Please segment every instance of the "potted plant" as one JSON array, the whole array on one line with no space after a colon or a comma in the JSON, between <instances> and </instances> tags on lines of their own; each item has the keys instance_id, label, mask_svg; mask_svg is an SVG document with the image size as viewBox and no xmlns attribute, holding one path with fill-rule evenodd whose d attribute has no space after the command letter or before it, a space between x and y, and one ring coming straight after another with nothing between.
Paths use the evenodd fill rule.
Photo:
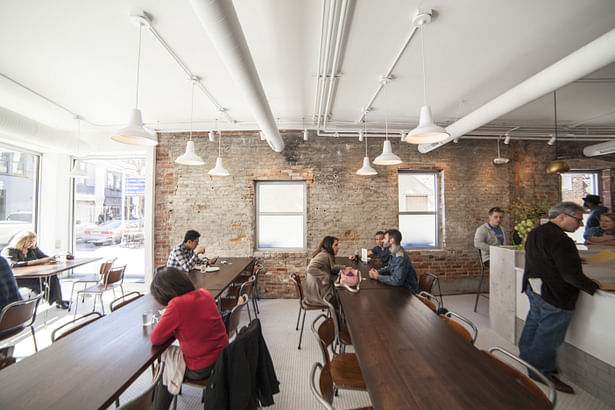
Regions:
<instances>
[{"instance_id":1,"label":"potted plant","mask_svg":"<svg viewBox=\"0 0 615 410\"><path fill-rule=\"evenodd\" d=\"M547 215L550 206L546 201L531 205L519 198L516 198L511 205L511 213L515 224L514 229L516 233L521 240L521 244L516 245L516 249L520 250L524 249L526 238L530 231L540 223L540 218Z\"/></svg>"}]
</instances>

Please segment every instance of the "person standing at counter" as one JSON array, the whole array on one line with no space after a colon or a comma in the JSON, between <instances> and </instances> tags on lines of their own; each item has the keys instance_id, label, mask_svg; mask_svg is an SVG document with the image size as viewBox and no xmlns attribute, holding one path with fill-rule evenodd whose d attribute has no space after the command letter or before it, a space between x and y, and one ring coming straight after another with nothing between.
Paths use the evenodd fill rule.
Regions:
<instances>
[{"instance_id":1,"label":"person standing at counter","mask_svg":"<svg viewBox=\"0 0 615 410\"><path fill-rule=\"evenodd\" d=\"M600 227L600 215L609 211L606 207L600 205L601 201L600 197L597 195L586 195L583 199L583 206L591 211L590 212L586 222L585 229L583 236L587 241L590 237L590 233L592 228Z\"/></svg>"},{"instance_id":2,"label":"person standing at counter","mask_svg":"<svg viewBox=\"0 0 615 410\"><path fill-rule=\"evenodd\" d=\"M345 266L335 264L335 258L339 250L339 243L338 238L331 236L325 236L320 243L318 247L313 253L312 258L307 268L307 276L305 284L305 299L308 303L322 305L324 297L328 294L333 295L332 289L333 289L332 275L336 275Z\"/></svg>"},{"instance_id":3,"label":"person standing at counter","mask_svg":"<svg viewBox=\"0 0 615 410\"><path fill-rule=\"evenodd\" d=\"M508 244L505 234L501 227L504 215L504 211L498 207L493 207L488 212L488 222L478 227L475 233L474 242L474 247L480 250L484 267L489 267L489 262L490 258L489 253L489 246L502 246Z\"/></svg>"},{"instance_id":4,"label":"person standing at counter","mask_svg":"<svg viewBox=\"0 0 615 410\"><path fill-rule=\"evenodd\" d=\"M418 290L418 282L416 272L412 265L409 257L401 245L402 236L400 231L395 229L386 230L384 243L389 249L391 253L391 257L389 265L378 270L371 268L369 272L370 278L377 280L382 283L392 286L400 286L405 288L416 294Z\"/></svg>"},{"instance_id":5,"label":"person standing at counter","mask_svg":"<svg viewBox=\"0 0 615 410\"><path fill-rule=\"evenodd\" d=\"M387 266L391 258L391 254L389 248L385 246L384 242L384 238L385 234L383 231L377 231L374 238L376 242L376 246L375 246L370 250L368 250L368 255L370 256L374 254L378 255L382 264L382 267Z\"/></svg>"},{"instance_id":6,"label":"person standing at counter","mask_svg":"<svg viewBox=\"0 0 615 410\"><path fill-rule=\"evenodd\" d=\"M198 265L206 264L214 264L218 258L207 259L209 258L199 258L199 255L205 253L205 246L198 246L199 244L200 233L194 230L188 230L185 235L183 243L180 244L173 248L168 258L166 267L172 267L188 272L193 269Z\"/></svg>"},{"instance_id":7,"label":"person standing at counter","mask_svg":"<svg viewBox=\"0 0 615 410\"><path fill-rule=\"evenodd\" d=\"M615 245L615 213L606 213L601 215L600 216L600 226L598 227L591 228L588 233L588 237L585 244Z\"/></svg>"},{"instance_id":8,"label":"person standing at counter","mask_svg":"<svg viewBox=\"0 0 615 410\"><path fill-rule=\"evenodd\" d=\"M530 363L551 380L558 391L574 394L573 388L554 376L557 372L556 363L556 350L564 340L567 328L572 317L580 289L591 295L599 288L600 284L584 275L579 254L574 241L565 232L575 232L583 223L583 208L572 202L562 202L550 208L548 222L532 230L527 237L525 253L525 267L522 288L529 300L530 307L519 342L520 357ZM542 279L540 293L535 292L528 280L536 278ZM530 371L530 377L535 377Z\"/></svg>"},{"instance_id":9,"label":"person standing at counter","mask_svg":"<svg viewBox=\"0 0 615 410\"><path fill-rule=\"evenodd\" d=\"M2 252L1 255L5 257L13 267L19 267L37 265L50 262L55 262L55 257L49 257L37 247L36 234L26 231L16 235ZM56 275L53 275L48 278L48 301L51 306L55 301L57 309L68 309L70 306L70 302L62 299L62 292L60 282ZM41 293L41 281L37 278L17 278L17 284L21 287L26 287L37 293Z\"/></svg>"}]
</instances>

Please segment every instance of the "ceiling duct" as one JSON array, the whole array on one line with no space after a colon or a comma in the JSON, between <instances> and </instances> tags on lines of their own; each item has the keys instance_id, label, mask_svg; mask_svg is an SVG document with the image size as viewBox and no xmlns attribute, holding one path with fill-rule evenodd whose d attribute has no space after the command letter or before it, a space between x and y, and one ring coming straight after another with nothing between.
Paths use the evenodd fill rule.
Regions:
<instances>
[{"instance_id":1,"label":"ceiling duct","mask_svg":"<svg viewBox=\"0 0 615 410\"><path fill-rule=\"evenodd\" d=\"M615 153L615 141L609 141L602 143L588 146L583 149L584 155L590 157L594 156L605 155Z\"/></svg>"},{"instance_id":2,"label":"ceiling duct","mask_svg":"<svg viewBox=\"0 0 615 410\"><path fill-rule=\"evenodd\" d=\"M418 150L422 153L427 153L444 145L449 142L490 122L513 110L585 76L615 61L615 28L606 33L531 77L462 118L447 127L450 137L440 142L419 145Z\"/></svg>"},{"instance_id":3,"label":"ceiling duct","mask_svg":"<svg viewBox=\"0 0 615 410\"><path fill-rule=\"evenodd\" d=\"M284 148L284 143L281 137L251 55L232 1L222 0L191 0L191 5L222 60L251 108L252 112L268 143L274 151L281 152Z\"/></svg>"},{"instance_id":4,"label":"ceiling duct","mask_svg":"<svg viewBox=\"0 0 615 410\"><path fill-rule=\"evenodd\" d=\"M20 146L24 144L27 146L36 147L42 151L67 153L76 155L76 145L69 132L64 132L48 126L36 121L4 108L0 107L0 133L12 138L6 142Z\"/></svg>"}]
</instances>

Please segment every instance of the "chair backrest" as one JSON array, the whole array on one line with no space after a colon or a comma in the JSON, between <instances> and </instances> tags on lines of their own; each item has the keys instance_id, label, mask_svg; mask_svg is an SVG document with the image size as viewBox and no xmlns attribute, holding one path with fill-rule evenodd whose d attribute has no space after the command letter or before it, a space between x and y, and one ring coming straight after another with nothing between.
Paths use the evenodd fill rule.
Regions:
<instances>
[{"instance_id":1,"label":"chair backrest","mask_svg":"<svg viewBox=\"0 0 615 410\"><path fill-rule=\"evenodd\" d=\"M246 294L251 297L252 297L256 280L256 276L252 275L248 280L241 284L241 286L239 292L240 295Z\"/></svg>"},{"instance_id":2,"label":"chair backrest","mask_svg":"<svg viewBox=\"0 0 615 410\"><path fill-rule=\"evenodd\" d=\"M335 332L333 319L323 314L319 314L312 323L312 330L322 354L324 363L328 364L331 360L329 352L329 346L332 346L335 339ZM325 319L320 324L316 324L322 319Z\"/></svg>"},{"instance_id":3,"label":"chair backrest","mask_svg":"<svg viewBox=\"0 0 615 410\"><path fill-rule=\"evenodd\" d=\"M112 268L113 264L117 258L115 258L106 261L102 263L101 264L99 268L99 273L102 277L103 276L108 273L111 268Z\"/></svg>"},{"instance_id":4,"label":"chair backrest","mask_svg":"<svg viewBox=\"0 0 615 410\"><path fill-rule=\"evenodd\" d=\"M154 276L162 269L166 267L166 264L164 265L159 266L154 269Z\"/></svg>"},{"instance_id":5,"label":"chair backrest","mask_svg":"<svg viewBox=\"0 0 615 410\"><path fill-rule=\"evenodd\" d=\"M148 389L142 393L137 397L127 402L116 410L150 410L152 407L153 396L155 387L159 382L164 370L164 361L158 365L155 373L153 379L152 383Z\"/></svg>"},{"instance_id":6,"label":"chair backrest","mask_svg":"<svg viewBox=\"0 0 615 410\"><path fill-rule=\"evenodd\" d=\"M338 312L328 299L328 295L333 292L332 291L326 294L323 300L329 311L329 315L332 320L334 327L334 335L335 339L339 342L340 332L340 318ZM332 349L335 355L336 351Z\"/></svg>"},{"instance_id":7,"label":"chair backrest","mask_svg":"<svg viewBox=\"0 0 615 410\"><path fill-rule=\"evenodd\" d=\"M8 332L14 329L24 326L30 326L35 322L38 305L43 295L41 294L26 300L19 300L11 303L5 306L0 313L0 333L4 332Z\"/></svg>"},{"instance_id":8,"label":"chair backrest","mask_svg":"<svg viewBox=\"0 0 615 410\"><path fill-rule=\"evenodd\" d=\"M253 275L256 275L258 278L258 276L264 269L264 267L262 263L258 260L256 260L252 270Z\"/></svg>"},{"instance_id":9,"label":"chair backrest","mask_svg":"<svg viewBox=\"0 0 615 410\"><path fill-rule=\"evenodd\" d=\"M445 314L441 314L440 317L459 334L463 337L469 342L473 344L475 343L478 334L478 330L476 326L468 319L454 312L450 311ZM471 331L466 328L469 327ZM466 326L462 325L463 322Z\"/></svg>"},{"instance_id":10,"label":"chair backrest","mask_svg":"<svg viewBox=\"0 0 615 410\"><path fill-rule=\"evenodd\" d=\"M229 338L229 340L234 339L237 333L237 329L239 325L240 315L242 309L248 304L249 300L248 295L244 294L240 296L243 297L246 302L235 306L231 311L229 315L227 329L227 335Z\"/></svg>"},{"instance_id":11,"label":"chair backrest","mask_svg":"<svg viewBox=\"0 0 615 410\"><path fill-rule=\"evenodd\" d=\"M335 410L333 406L332 407L334 392L334 387L332 378L329 367L325 365L324 368L321 363L317 362L312 367L310 374L310 387L313 394L319 403L327 410ZM317 369L320 369L319 382L320 392L316 387L315 377Z\"/></svg>"},{"instance_id":12,"label":"chair backrest","mask_svg":"<svg viewBox=\"0 0 615 410\"><path fill-rule=\"evenodd\" d=\"M110 308L111 312L112 312L138 299L144 295L139 292L135 291L128 293L114 300L110 303Z\"/></svg>"},{"instance_id":13,"label":"chair backrest","mask_svg":"<svg viewBox=\"0 0 615 410\"><path fill-rule=\"evenodd\" d=\"M303 305L303 301L304 297L301 281L301 277L297 274L293 272L290 276L291 281L294 283L296 288L299 299L300 306L301 305Z\"/></svg>"},{"instance_id":14,"label":"chair backrest","mask_svg":"<svg viewBox=\"0 0 615 410\"><path fill-rule=\"evenodd\" d=\"M536 399L552 408L554 407L556 398L554 384L532 365L515 355L499 347L490 347L487 352L483 351L489 357L502 369L514 378L517 383L521 385L533 395ZM536 374L549 389L548 397L530 378L515 368L493 355L497 352L520 364L525 367L530 371Z\"/></svg>"},{"instance_id":15,"label":"chair backrest","mask_svg":"<svg viewBox=\"0 0 615 410\"><path fill-rule=\"evenodd\" d=\"M114 284L123 282L124 273L126 268L126 264L122 266L116 267L111 268L105 277L104 284L105 282L105 287L107 287Z\"/></svg>"},{"instance_id":16,"label":"chair backrest","mask_svg":"<svg viewBox=\"0 0 615 410\"><path fill-rule=\"evenodd\" d=\"M96 312L91 312L69 322L68 322L54 330L51 335L52 344L53 343L74 332L103 317L102 313Z\"/></svg>"},{"instance_id":17,"label":"chair backrest","mask_svg":"<svg viewBox=\"0 0 615 410\"><path fill-rule=\"evenodd\" d=\"M439 303L435 297L429 293L424 291L422 291L417 294L416 293L417 298L433 311L435 312L437 311L439 307Z\"/></svg>"},{"instance_id":18,"label":"chair backrest","mask_svg":"<svg viewBox=\"0 0 615 410\"><path fill-rule=\"evenodd\" d=\"M431 293L434 282L438 279L437 276L427 272L422 274L421 274L419 278L419 284L418 282L419 291L423 291Z\"/></svg>"}]
</instances>

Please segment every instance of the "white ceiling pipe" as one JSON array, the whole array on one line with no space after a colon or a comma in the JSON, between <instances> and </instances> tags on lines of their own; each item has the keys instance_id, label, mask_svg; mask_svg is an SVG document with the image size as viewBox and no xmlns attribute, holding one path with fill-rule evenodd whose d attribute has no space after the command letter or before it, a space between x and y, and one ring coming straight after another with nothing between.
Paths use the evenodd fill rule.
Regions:
<instances>
[{"instance_id":1,"label":"white ceiling pipe","mask_svg":"<svg viewBox=\"0 0 615 410\"><path fill-rule=\"evenodd\" d=\"M323 69L321 73L319 73L320 89L317 95L318 102L317 119L317 130L320 130L323 115L324 97L326 87L328 79L327 74L331 52L333 38L334 28L338 23L335 19L338 4L337 0L329 0L330 5L329 12L326 17L323 13L323 19L327 18L327 27L325 39Z\"/></svg>"},{"instance_id":2,"label":"white ceiling pipe","mask_svg":"<svg viewBox=\"0 0 615 410\"><path fill-rule=\"evenodd\" d=\"M281 137L259 77L234 7L232 1L222 0L191 0L191 4L202 25L209 36L218 53L246 99L259 126L263 132L271 148L278 153L284 149L284 143Z\"/></svg>"},{"instance_id":3,"label":"white ceiling pipe","mask_svg":"<svg viewBox=\"0 0 615 410\"><path fill-rule=\"evenodd\" d=\"M599 69L615 61L615 28L594 40L499 96L445 128L451 137L440 142L428 144L419 144L418 149L420 153L427 153L438 148L471 131L500 117L505 114L526 104L544 95L560 88Z\"/></svg>"}]
</instances>

